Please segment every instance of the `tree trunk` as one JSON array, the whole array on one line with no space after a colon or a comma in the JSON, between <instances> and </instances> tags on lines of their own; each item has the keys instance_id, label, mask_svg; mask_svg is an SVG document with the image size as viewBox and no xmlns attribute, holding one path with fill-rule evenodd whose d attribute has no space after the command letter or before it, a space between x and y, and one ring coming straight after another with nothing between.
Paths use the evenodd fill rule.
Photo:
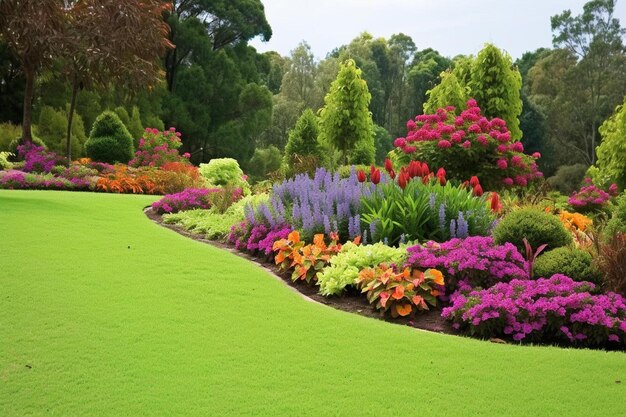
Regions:
<instances>
[{"instance_id":1,"label":"tree trunk","mask_svg":"<svg viewBox=\"0 0 626 417\"><path fill-rule=\"evenodd\" d=\"M67 131L66 142L66 152L68 168L70 165L72 160L71 149L71 137L73 118L76 102L77 94L79 86L78 77L74 76L72 87L72 92L69 112L68 117Z\"/></svg>"},{"instance_id":2,"label":"tree trunk","mask_svg":"<svg viewBox=\"0 0 626 417\"><path fill-rule=\"evenodd\" d=\"M22 126L22 142L32 142L32 133L31 129L32 117L32 105L34 85L35 72L33 68L24 68L24 73L26 82L24 96Z\"/></svg>"}]
</instances>

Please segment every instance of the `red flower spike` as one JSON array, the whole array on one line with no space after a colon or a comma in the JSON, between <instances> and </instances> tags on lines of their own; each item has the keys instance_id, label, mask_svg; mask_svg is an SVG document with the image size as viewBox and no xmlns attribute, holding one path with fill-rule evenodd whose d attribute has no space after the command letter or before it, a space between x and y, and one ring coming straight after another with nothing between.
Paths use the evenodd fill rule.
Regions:
<instances>
[{"instance_id":1,"label":"red flower spike","mask_svg":"<svg viewBox=\"0 0 626 417\"><path fill-rule=\"evenodd\" d=\"M405 171L401 171L401 172L398 177L398 184L400 187L400 188L404 190L409 180L410 179L408 175Z\"/></svg>"},{"instance_id":2,"label":"red flower spike","mask_svg":"<svg viewBox=\"0 0 626 417\"><path fill-rule=\"evenodd\" d=\"M492 192L491 195L490 207L492 212L496 213L500 213L502 209L502 203L501 205L499 194L495 192Z\"/></svg>"},{"instance_id":3,"label":"red flower spike","mask_svg":"<svg viewBox=\"0 0 626 417\"><path fill-rule=\"evenodd\" d=\"M393 170L393 165L391 160L390 159L386 159L384 165L386 171L389 172Z\"/></svg>"},{"instance_id":4,"label":"red flower spike","mask_svg":"<svg viewBox=\"0 0 626 417\"><path fill-rule=\"evenodd\" d=\"M422 168L422 172L421 173L423 177L426 176L428 176L430 174L430 170L427 164L424 162L421 167Z\"/></svg>"},{"instance_id":5,"label":"red flower spike","mask_svg":"<svg viewBox=\"0 0 626 417\"><path fill-rule=\"evenodd\" d=\"M477 184L473 189L473 191L474 195L479 197L483 195L483 190L480 184Z\"/></svg>"},{"instance_id":6,"label":"red flower spike","mask_svg":"<svg viewBox=\"0 0 626 417\"><path fill-rule=\"evenodd\" d=\"M372 166L373 169L372 169L370 177L372 183L376 185L380 182L381 176L380 170L376 169Z\"/></svg>"},{"instance_id":7,"label":"red flower spike","mask_svg":"<svg viewBox=\"0 0 626 417\"><path fill-rule=\"evenodd\" d=\"M422 170L421 163L418 161L410 161L408 169L408 173L411 178L420 177L421 177Z\"/></svg>"},{"instance_id":8,"label":"red flower spike","mask_svg":"<svg viewBox=\"0 0 626 417\"><path fill-rule=\"evenodd\" d=\"M362 183L366 181L367 178L365 173L363 170L359 170L357 173L357 177L358 181Z\"/></svg>"},{"instance_id":9,"label":"red flower spike","mask_svg":"<svg viewBox=\"0 0 626 417\"><path fill-rule=\"evenodd\" d=\"M479 180L477 176L472 176L469 183L472 187L475 187L480 184Z\"/></svg>"},{"instance_id":10,"label":"red flower spike","mask_svg":"<svg viewBox=\"0 0 626 417\"><path fill-rule=\"evenodd\" d=\"M388 171L389 175L390 176L392 180L395 179L396 175L395 171L392 169Z\"/></svg>"},{"instance_id":11,"label":"red flower spike","mask_svg":"<svg viewBox=\"0 0 626 417\"><path fill-rule=\"evenodd\" d=\"M371 165L370 170L370 175L373 175L376 170L377 170L375 166L373 165Z\"/></svg>"},{"instance_id":12,"label":"red flower spike","mask_svg":"<svg viewBox=\"0 0 626 417\"><path fill-rule=\"evenodd\" d=\"M445 186L447 181L446 180L446 172L444 168L439 168L439 169L437 172L437 177L441 186Z\"/></svg>"}]
</instances>

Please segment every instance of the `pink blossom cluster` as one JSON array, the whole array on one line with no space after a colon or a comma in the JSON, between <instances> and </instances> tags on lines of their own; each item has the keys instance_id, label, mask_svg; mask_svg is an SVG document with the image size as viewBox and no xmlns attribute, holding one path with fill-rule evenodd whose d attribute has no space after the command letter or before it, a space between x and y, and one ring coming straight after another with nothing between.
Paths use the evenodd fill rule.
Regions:
<instances>
[{"instance_id":1,"label":"pink blossom cluster","mask_svg":"<svg viewBox=\"0 0 626 417\"><path fill-rule=\"evenodd\" d=\"M182 144L180 137L182 135L172 127L168 130L160 131L158 129L148 128L145 130L144 135L139 141L139 146L134 158L129 162L129 166L136 167L146 166L155 167L159 167L170 162L183 162L188 160L190 156L187 152L181 156L178 151Z\"/></svg>"},{"instance_id":2,"label":"pink blossom cluster","mask_svg":"<svg viewBox=\"0 0 626 417\"><path fill-rule=\"evenodd\" d=\"M489 119L483 115L475 100L471 99L467 102L467 108L457 116L454 107L439 108L435 114L419 115L407 122L408 135L404 137L395 139L394 145L402 152L409 155L414 159L424 160L433 166L445 166L449 176L464 181L472 176L478 176L482 182L494 186L525 186L544 175L539 170L536 161L541 155L535 152L532 156L524 155L523 143L513 140L504 120L497 118Z\"/></svg>"},{"instance_id":3,"label":"pink blossom cluster","mask_svg":"<svg viewBox=\"0 0 626 417\"><path fill-rule=\"evenodd\" d=\"M27 173L16 170L0 171L0 189L26 189L49 190L90 190L93 186L93 181L88 178L73 177L71 178L56 177L50 174Z\"/></svg>"},{"instance_id":4,"label":"pink blossom cluster","mask_svg":"<svg viewBox=\"0 0 626 417\"><path fill-rule=\"evenodd\" d=\"M601 208L614 197L618 195L619 193L616 183L611 184L607 191L603 190L592 183L590 178L585 178L585 184L582 188L571 195L568 201L570 205L580 211L588 211Z\"/></svg>"},{"instance_id":5,"label":"pink blossom cluster","mask_svg":"<svg viewBox=\"0 0 626 417\"><path fill-rule=\"evenodd\" d=\"M516 279L529 279L528 266L526 260L513 244L507 242L502 245L495 245L492 237L472 236L462 239L457 238L441 243L430 241L423 245L418 245L407 248L408 254L407 266L423 270L430 268L438 269L444 273L448 290L453 291L457 289L457 285L461 282L465 285L488 287L500 282L506 282Z\"/></svg>"},{"instance_id":6,"label":"pink blossom cluster","mask_svg":"<svg viewBox=\"0 0 626 417\"><path fill-rule=\"evenodd\" d=\"M442 316L452 321L455 328L468 331L482 337L509 337L517 341L561 342L589 346L605 346L609 344L619 344L623 346L626 341L626 299L620 295L612 292L599 295L593 294L594 284L587 282L577 282L564 275L557 274L548 279L543 278L536 280L513 280L508 283L500 283L486 290L458 291L451 296L451 306L443 309Z\"/></svg>"},{"instance_id":7,"label":"pink blossom cluster","mask_svg":"<svg viewBox=\"0 0 626 417\"><path fill-rule=\"evenodd\" d=\"M182 210L201 209L207 209L211 207L209 199L209 194L220 192L219 188L208 189L202 188L197 189L189 188L181 192L167 195L152 204L152 209L161 214L166 213L175 213Z\"/></svg>"},{"instance_id":8,"label":"pink blossom cluster","mask_svg":"<svg viewBox=\"0 0 626 417\"><path fill-rule=\"evenodd\" d=\"M57 165L61 165L65 163L65 159L53 152L47 151L44 147L35 145L31 142L28 142L23 145L18 146L18 157L24 159L24 167L21 169L25 172L49 173Z\"/></svg>"}]
</instances>

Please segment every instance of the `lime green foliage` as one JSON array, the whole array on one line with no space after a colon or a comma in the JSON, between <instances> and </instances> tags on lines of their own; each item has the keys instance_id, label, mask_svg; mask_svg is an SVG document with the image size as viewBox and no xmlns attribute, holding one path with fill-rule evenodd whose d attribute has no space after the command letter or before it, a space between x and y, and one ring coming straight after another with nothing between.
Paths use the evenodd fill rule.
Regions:
<instances>
[{"instance_id":1,"label":"lime green foliage","mask_svg":"<svg viewBox=\"0 0 626 417\"><path fill-rule=\"evenodd\" d=\"M87 154L92 160L102 162L113 163L117 162L126 163L133 157L134 153L133 139L131 135L116 113L109 111L104 111L95 121L85 147Z\"/></svg>"},{"instance_id":2,"label":"lime green foliage","mask_svg":"<svg viewBox=\"0 0 626 417\"><path fill-rule=\"evenodd\" d=\"M256 183L257 182L267 179L269 173L276 172L281 168L282 160L282 156L280 150L271 144L268 148L256 148L254 153L248 164L248 173Z\"/></svg>"},{"instance_id":3,"label":"lime green foliage","mask_svg":"<svg viewBox=\"0 0 626 417\"><path fill-rule=\"evenodd\" d=\"M602 275L600 271L594 266L592 256L589 252L574 248L562 247L542 253L536 260L533 269L535 278L543 277L548 278L555 274L563 274L577 281L589 281L597 284L601 283Z\"/></svg>"},{"instance_id":4,"label":"lime green foliage","mask_svg":"<svg viewBox=\"0 0 626 417\"><path fill-rule=\"evenodd\" d=\"M626 233L626 191L624 191L617 200L617 203L613 212L612 217L606 225L603 231L603 233L605 240L609 240L618 233Z\"/></svg>"},{"instance_id":5,"label":"lime green foliage","mask_svg":"<svg viewBox=\"0 0 626 417\"><path fill-rule=\"evenodd\" d=\"M558 217L543 211L537 208L530 207L512 211L497 225L493 232L494 240L499 245L509 242L513 244L523 253L525 253L525 246L522 239L526 238L533 249L537 249L541 244L547 244L547 250L554 249L572 244L572 236L564 227Z\"/></svg>"},{"instance_id":6,"label":"lime green foliage","mask_svg":"<svg viewBox=\"0 0 626 417\"><path fill-rule=\"evenodd\" d=\"M262 202L266 202L270 199L267 194L259 194L245 197L232 205L223 213L219 212L216 207L206 210L199 209L195 210L183 211L173 214L167 214L163 216L163 221L168 224L176 224L181 226L191 232L203 235L206 239L217 240L224 239L228 234L232 225L240 223L245 220L244 210L245 206L249 204L255 206Z\"/></svg>"},{"instance_id":7,"label":"lime green foliage","mask_svg":"<svg viewBox=\"0 0 626 417\"><path fill-rule=\"evenodd\" d=\"M221 158L219 159L213 159L206 164L200 164L199 169L201 174L207 181L210 186L230 187L239 188L247 195L250 191L249 185L244 178L244 174L236 160L231 158Z\"/></svg>"},{"instance_id":8,"label":"lime green foliage","mask_svg":"<svg viewBox=\"0 0 626 417\"><path fill-rule=\"evenodd\" d=\"M0 191L0 230L12 241L0 250L2 301L0 305L0 415L8 417L31 416L302 416L399 416L414 406L393 395L363 395L372 392L389 392L390 381L397 381L398 367L389 366L390 351L396 358L429 358L403 361L402 373L418 376L421 382L411 385L411 400L425 416L617 416L623 414L625 387L626 361L625 353L498 344L421 331L339 311L306 300L255 264L222 250L186 238L152 223L141 211L156 198L147 196L84 193ZM440 392L445 400L433 399Z\"/></svg>"},{"instance_id":9,"label":"lime green foliage","mask_svg":"<svg viewBox=\"0 0 626 417\"><path fill-rule=\"evenodd\" d=\"M353 169L356 173L360 170L365 171L363 172L369 173L370 171L371 165L343 165L338 167L337 171L339 174L341 178L349 178Z\"/></svg>"},{"instance_id":10,"label":"lime green foliage","mask_svg":"<svg viewBox=\"0 0 626 417\"><path fill-rule=\"evenodd\" d=\"M460 83L458 78L454 72L449 70L440 74L441 82L430 90L427 91L428 99L424 104L423 112L425 113L434 114L438 108L444 108L447 106L453 106L458 109L464 108L469 97L466 88Z\"/></svg>"},{"instance_id":11,"label":"lime green foliage","mask_svg":"<svg viewBox=\"0 0 626 417\"><path fill-rule=\"evenodd\" d=\"M602 143L596 148L597 158L595 165L589 168L588 174L597 185L607 187L612 183L616 183L620 189L626 189L626 96L623 104L617 107L615 113L600 126L599 130L602 137Z\"/></svg>"},{"instance_id":12,"label":"lime green foliage","mask_svg":"<svg viewBox=\"0 0 626 417\"><path fill-rule=\"evenodd\" d=\"M344 245L339 253L330 259L330 265L324 268L322 272L317 274L317 283L320 288L320 293L324 295L337 295L342 293L346 288L355 284L360 271L367 267L373 268L382 263L402 265L406 259L407 255L406 247L395 248L379 243L371 245L356 245L351 242L349 242Z\"/></svg>"},{"instance_id":13,"label":"lime green foliage","mask_svg":"<svg viewBox=\"0 0 626 417\"><path fill-rule=\"evenodd\" d=\"M49 106L42 106L39 116L38 123L35 129L36 134L46 145L48 149L61 155L66 155L67 126L68 122L67 115L64 111L56 110ZM72 126L72 150L71 154L73 158L78 158L85 155L84 146L87 139L82 119L79 114L74 114Z\"/></svg>"},{"instance_id":14,"label":"lime green foliage","mask_svg":"<svg viewBox=\"0 0 626 417\"><path fill-rule=\"evenodd\" d=\"M10 145L12 141L21 136L21 126L15 125L9 122L5 123L0 123L0 151L12 151Z\"/></svg>"},{"instance_id":15,"label":"lime green foliage","mask_svg":"<svg viewBox=\"0 0 626 417\"><path fill-rule=\"evenodd\" d=\"M0 170L7 170L12 168L14 166L8 160L9 157L13 156L13 154L9 152L0 152Z\"/></svg>"},{"instance_id":16,"label":"lime green foliage","mask_svg":"<svg viewBox=\"0 0 626 417\"><path fill-rule=\"evenodd\" d=\"M323 149L319 141L319 135L320 131L318 118L311 109L306 109L297 121L294 127L289 133L288 140L285 149L285 160L290 169L294 166L294 157L314 157L320 164L324 159L324 154Z\"/></svg>"},{"instance_id":17,"label":"lime green foliage","mask_svg":"<svg viewBox=\"0 0 626 417\"><path fill-rule=\"evenodd\" d=\"M583 164L575 164L573 165L564 165L558 168L556 174L548 179L548 181L551 187L557 190L562 194L569 195L575 191L579 190L587 170L587 166Z\"/></svg>"},{"instance_id":18,"label":"lime green foliage","mask_svg":"<svg viewBox=\"0 0 626 417\"><path fill-rule=\"evenodd\" d=\"M465 108L465 103L469 97L476 99L483 115L489 118L497 117L506 121L512 139L519 140L522 136L519 119L522 109L522 102L520 93L522 85L521 76L518 69L514 67L511 57L505 52L491 44L487 44L474 59L467 58L460 60L453 70L441 74L441 83L428 92L429 98L424 107L425 112L434 113L436 109L451 105L459 109Z\"/></svg>"},{"instance_id":19,"label":"lime green foliage","mask_svg":"<svg viewBox=\"0 0 626 417\"><path fill-rule=\"evenodd\" d=\"M133 106L130 117L129 124L127 125L128 129L135 141L135 146L137 147L139 139L142 137L144 130L144 126L142 125L140 113L138 106ZM149 127L158 128L155 126L150 125ZM159 125L163 125L162 121ZM163 128L159 129L163 131Z\"/></svg>"},{"instance_id":20,"label":"lime green foliage","mask_svg":"<svg viewBox=\"0 0 626 417\"><path fill-rule=\"evenodd\" d=\"M342 64L336 79L331 85L329 92L324 99L325 105L321 112L321 141L334 147L342 152L344 161L348 161L356 149L360 148L367 149L374 149L374 138L372 117L368 108L371 98L366 82L361 77L361 71L351 58ZM370 164L373 162L374 152L372 151ZM359 160L364 153L360 152Z\"/></svg>"}]
</instances>

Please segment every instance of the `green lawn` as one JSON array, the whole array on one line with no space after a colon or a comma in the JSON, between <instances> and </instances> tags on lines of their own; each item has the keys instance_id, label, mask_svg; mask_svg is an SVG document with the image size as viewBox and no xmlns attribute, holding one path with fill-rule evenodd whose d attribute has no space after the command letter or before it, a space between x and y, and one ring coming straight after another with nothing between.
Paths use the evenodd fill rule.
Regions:
<instances>
[{"instance_id":1,"label":"green lawn","mask_svg":"<svg viewBox=\"0 0 626 417\"><path fill-rule=\"evenodd\" d=\"M0 191L0 412L0 416L381 416L425 415L622 416L626 405L626 353L502 345L418 331L342 312L307 301L260 268L232 254L186 238L150 222L141 211L154 197L78 193Z\"/></svg>"}]
</instances>

